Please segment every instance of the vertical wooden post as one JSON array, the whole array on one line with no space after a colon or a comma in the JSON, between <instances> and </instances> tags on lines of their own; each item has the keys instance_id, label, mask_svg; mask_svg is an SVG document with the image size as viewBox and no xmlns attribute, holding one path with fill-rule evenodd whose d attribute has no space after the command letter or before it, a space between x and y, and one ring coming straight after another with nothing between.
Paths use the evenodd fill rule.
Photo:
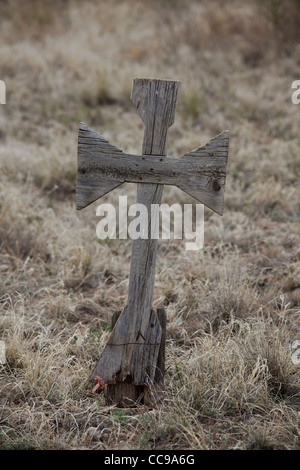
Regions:
<instances>
[{"instance_id":1,"label":"vertical wooden post","mask_svg":"<svg viewBox=\"0 0 300 470\"><path fill-rule=\"evenodd\" d=\"M114 357L122 355L119 361L122 366L115 377L115 383L109 383L107 389L107 402L127 406L139 400L150 403L154 390L162 386L164 365L165 345L165 332L166 322L164 309L159 311L159 318L152 308L155 274L156 257L158 240L151 237L151 204L161 204L163 189L163 184L138 183L137 190L137 203L146 207L148 215L148 235L147 239L139 238L133 241L130 272L128 300L128 304L118 319L109 342L112 347L105 351L98 364L99 375L104 366L103 362L111 359L111 353ZM165 157L167 149L167 132L175 117L175 109L180 82L176 81L143 79L134 79L131 98L145 126L142 154L141 158L148 158L152 155ZM119 344L118 348L113 346Z\"/></svg>"},{"instance_id":2,"label":"vertical wooden post","mask_svg":"<svg viewBox=\"0 0 300 470\"><path fill-rule=\"evenodd\" d=\"M139 333L153 327L153 317L161 328L160 344L155 369L154 384L131 385L123 381L109 386L107 390L107 402L122 403L134 402L140 398L142 402L150 404L154 395L162 385L164 374L166 327L166 315L164 309L159 309L159 317L152 307L155 278L155 270L158 239L151 239L151 205L156 204L160 205L162 200L163 184L138 183L137 188L137 204L143 204L147 209L149 215L148 222L148 239L139 238L133 241L131 261L127 310L133 318L144 326L139 328ZM174 121L177 96L180 85L179 81L168 81L144 79L135 79L133 82L131 98L145 126L142 154L147 155L165 156L167 152L167 132L169 127Z\"/></svg>"},{"instance_id":3,"label":"vertical wooden post","mask_svg":"<svg viewBox=\"0 0 300 470\"><path fill-rule=\"evenodd\" d=\"M164 385L165 365L166 332L166 325L167 321L165 309L163 307L159 307L156 312L157 317L161 327L162 333L155 374L153 386L152 387L146 386L137 386L131 383L127 380L113 384L107 384L106 399L107 404L116 404L121 407L124 406L131 406L137 403L141 404L152 405L158 402ZM120 311L113 313L111 325L113 329L121 313ZM152 315L154 315L154 311L152 311Z\"/></svg>"},{"instance_id":4,"label":"vertical wooden post","mask_svg":"<svg viewBox=\"0 0 300 470\"><path fill-rule=\"evenodd\" d=\"M229 132L225 131L205 145L188 153L179 159L166 158L168 128L174 123L176 103L180 82L176 81L151 79L134 79L131 98L145 125L142 155L129 155L112 145L102 136L81 123L78 142L78 164L76 194L77 209L83 208L126 181L137 183L137 203L142 205L148 215L148 224L143 228L145 236L133 240L127 305L120 315L113 318L113 330L106 346L90 378L94 380L99 375L107 385L107 402L123 406L133 405L138 402L151 403L152 399L163 383L164 372L166 316L163 308L156 311L152 308L157 247L158 239L151 234L152 225L159 224L158 213L152 216L152 204L158 207L161 203L164 184L175 184L185 192L221 215L223 211L225 182L229 140Z\"/></svg>"}]
</instances>

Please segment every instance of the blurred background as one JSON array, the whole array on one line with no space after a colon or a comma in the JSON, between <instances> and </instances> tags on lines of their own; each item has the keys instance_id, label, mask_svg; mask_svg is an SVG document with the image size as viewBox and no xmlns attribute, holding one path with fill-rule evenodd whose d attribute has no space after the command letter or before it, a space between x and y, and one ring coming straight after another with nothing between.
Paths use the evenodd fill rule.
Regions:
<instances>
[{"instance_id":1,"label":"blurred background","mask_svg":"<svg viewBox=\"0 0 300 470\"><path fill-rule=\"evenodd\" d=\"M291 103L291 83L298 78L300 55L299 0L190 1L168 0L152 0L145 2L135 0L102 2L67 0L24 1L2 0L1 5L1 26L0 79L5 81L7 89L7 105L1 107L0 125L2 142L15 154L16 148L8 139L13 139L20 145L31 145L40 149L19 165L19 156L4 158L2 172L11 167L15 179L18 173L33 180L36 186L46 191L53 189L54 195L74 193L75 159L76 146L74 136L81 120L105 134L124 150L137 152L143 135L142 126L130 101L131 82L134 77L170 78L182 81L176 121L169 138L169 152L176 155L198 146L228 127L232 135L230 164L232 181L228 190L227 205L245 207L251 212L264 212L271 205L284 219L292 210L300 211L286 187L299 175L297 140L299 133L299 108ZM240 192L246 189L247 197L240 198ZM51 153L51 158L41 155L41 151Z\"/></svg>"},{"instance_id":2,"label":"blurred background","mask_svg":"<svg viewBox=\"0 0 300 470\"><path fill-rule=\"evenodd\" d=\"M0 370L0 384L2 388L0 446L4 448L28 447L41 448L159 448L299 448L299 373L290 360L290 342L299 340L300 276L300 142L299 138L300 106L292 103L292 82L300 79L300 0L145 0L63 0L0 0L0 79L6 83L6 104L0 106L0 340L6 342L6 366ZM86 380L109 335L111 314L126 305L131 248L131 240L96 240L96 204L109 201L117 204L119 195L127 195L130 203L135 202L136 185L125 184L79 213L75 208L78 127L81 120L122 150L135 154L141 151L144 127L129 98L133 77L172 79L182 81L174 126L170 127L168 155L178 157L199 146L224 130L230 129L230 146L223 218L205 209L205 247L199 252L186 252L184 239L159 242L154 306L164 305L167 311L167 386L170 406L143 416L113 412L87 393ZM196 202L174 187L164 187L164 202ZM82 408L90 411L83 417Z\"/></svg>"}]
</instances>

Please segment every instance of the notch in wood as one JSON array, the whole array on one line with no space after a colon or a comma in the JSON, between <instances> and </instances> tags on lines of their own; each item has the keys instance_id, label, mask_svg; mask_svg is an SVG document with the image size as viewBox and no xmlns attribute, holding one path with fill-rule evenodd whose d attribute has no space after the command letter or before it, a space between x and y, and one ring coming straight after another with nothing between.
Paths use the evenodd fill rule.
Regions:
<instances>
[{"instance_id":1,"label":"notch in wood","mask_svg":"<svg viewBox=\"0 0 300 470\"><path fill-rule=\"evenodd\" d=\"M144 137L142 151L143 155L166 155L167 145L167 132L169 127L174 123L175 117L175 111L178 93L181 85L181 81L176 81L155 79L135 78L132 86L131 99L136 108L139 115L144 123L145 127Z\"/></svg>"}]
</instances>

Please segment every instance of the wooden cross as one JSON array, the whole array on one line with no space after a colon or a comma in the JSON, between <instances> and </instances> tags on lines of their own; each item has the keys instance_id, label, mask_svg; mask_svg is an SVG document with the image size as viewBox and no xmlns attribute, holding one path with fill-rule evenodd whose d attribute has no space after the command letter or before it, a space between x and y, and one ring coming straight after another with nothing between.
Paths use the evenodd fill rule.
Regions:
<instances>
[{"instance_id":1,"label":"wooden cross","mask_svg":"<svg viewBox=\"0 0 300 470\"><path fill-rule=\"evenodd\" d=\"M151 239L150 229L151 204L161 204L164 184L175 185L222 216L229 140L229 131L224 132L213 139L206 145L188 153L179 159L166 157L168 129L174 122L177 97L181 82L176 81L152 79L134 79L132 89L131 98L144 124L144 135L142 155L127 154L111 144L100 135L81 123L79 132L78 149L78 164L76 198L77 209L82 209L124 182L137 182L137 202L146 206L149 216L148 220L149 230L147 239L138 238L133 241L130 272L128 300L127 305L119 317L113 319L114 325L110 338L90 379L100 376L108 385L107 392L107 402L126 405L135 403L138 399L145 403L151 401L149 391L158 387L163 383L164 369L165 329L166 321L164 309L158 309L156 313L152 308L155 274L155 266L157 247L157 239Z\"/></svg>"}]
</instances>

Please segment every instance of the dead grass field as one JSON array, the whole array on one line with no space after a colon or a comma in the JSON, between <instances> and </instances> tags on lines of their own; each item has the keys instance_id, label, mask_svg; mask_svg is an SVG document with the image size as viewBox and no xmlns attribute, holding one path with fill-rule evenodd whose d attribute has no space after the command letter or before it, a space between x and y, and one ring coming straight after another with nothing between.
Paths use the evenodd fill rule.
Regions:
<instances>
[{"instance_id":1,"label":"dead grass field","mask_svg":"<svg viewBox=\"0 0 300 470\"><path fill-rule=\"evenodd\" d=\"M7 364L0 365L0 449L300 449L300 370L291 362L291 344L300 337L300 105L291 104L292 82L300 77L300 5L298 0L188 1L171 0L83 1L6 1L1 2L0 79L5 81L7 89L6 105L0 107L0 339L6 343ZM185 251L184 240L159 241L154 306L164 305L167 312L167 367L163 405L155 409L147 407L121 409L105 406L104 396L92 394L87 379L108 338L112 313L123 308L127 299L131 241L108 240L100 242L96 236L96 202L80 213L75 210L75 183L78 126L81 120L124 150L133 153L141 151L143 126L129 98L133 77L173 78L182 81L175 123L169 131L169 155L180 156L229 128L231 133L230 149L223 218L205 209L205 247L199 252ZM125 184L102 199L116 204L119 195L128 195L130 203L135 201L135 185ZM164 202L192 202L185 194L174 188L164 187Z\"/></svg>"}]
</instances>

